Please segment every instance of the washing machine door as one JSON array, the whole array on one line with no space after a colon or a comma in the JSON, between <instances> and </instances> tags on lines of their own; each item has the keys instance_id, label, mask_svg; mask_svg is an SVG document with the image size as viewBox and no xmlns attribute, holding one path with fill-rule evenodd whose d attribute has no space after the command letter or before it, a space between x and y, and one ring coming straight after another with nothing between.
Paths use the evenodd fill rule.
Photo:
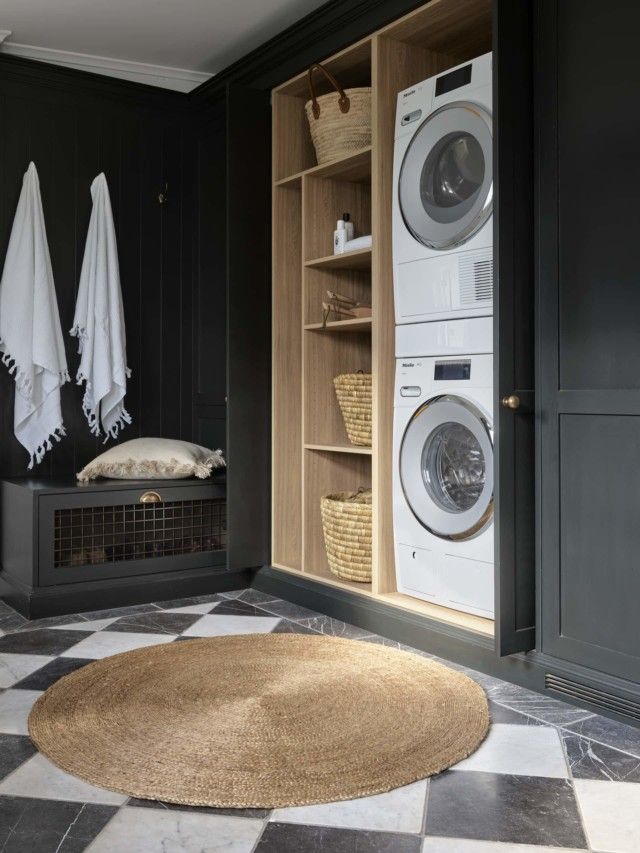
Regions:
<instances>
[{"instance_id":1,"label":"washing machine door","mask_svg":"<svg viewBox=\"0 0 640 853\"><path fill-rule=\"evenodd\" d=\"M420 523L433 534L444 539L463 540L476 536L491 523L493 515L493 445L491 424L479 409L467 399L452 395L442 395L431 399L419 407L413 415L404 433L399 456L400 478L407 503Z\"/></svg>"},{"instance_id":2,"label":"washing machine door","mask_svg":"<svg viewBox=\"0 0 640 853\"><path fill-rule=\"evenodd\" d=\"M481 106L468 102L460 101L448 104L431 113L417 130L406 151L400 171L398 191L400 209L406 226L416 239L430 248L439 250L455 247L465 242L479 230L491 214L493 193L492 158L492 125L490 113Z\"/></svg>"}]
</instances>

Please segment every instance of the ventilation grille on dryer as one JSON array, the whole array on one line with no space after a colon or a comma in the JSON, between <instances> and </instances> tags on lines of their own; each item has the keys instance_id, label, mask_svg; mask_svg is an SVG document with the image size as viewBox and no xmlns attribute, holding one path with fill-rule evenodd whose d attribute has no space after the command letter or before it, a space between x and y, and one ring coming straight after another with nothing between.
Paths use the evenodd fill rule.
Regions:
<instances>
[{"instance_id":1,"label":"ventilation grille on dryer","mask_svg":"<svg viewBox=\"0 0 640 853\"><path fill-rule=\"evenodd\" d=\"M640 721L640 703L632 699L625 699L606 692L557 675L546 673L545 678L545 685L547 689L566 697L570 697L579 702L587 702L591 704L630 718L636 721Z\"/></svg>"},{"instance_id":2,"label":"ventilation grille on dryer","mask_svg":"<svg viewBox=\"0 0 640 853\"><path fill-rule=\"evenodd\" d=\"M460 303L461 307L485 306L493 300L493 264L492 249L479 252L472 252L462 253L459 257L459 275Z\"/></svg>"}]
</instances>

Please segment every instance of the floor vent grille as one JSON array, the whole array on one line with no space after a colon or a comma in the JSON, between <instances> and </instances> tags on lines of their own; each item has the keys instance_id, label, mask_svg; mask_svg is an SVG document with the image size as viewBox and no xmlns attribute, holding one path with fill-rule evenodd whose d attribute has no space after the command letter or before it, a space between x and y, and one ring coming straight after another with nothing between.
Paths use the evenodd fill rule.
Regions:
<instances>
[{"instance_id":1,"label":"floor vent grille","mask_svg":"<svg viewBox=\"0 0 640 853\"><path fill-rule=\"evenodd\" d=\"M545 684L546 688L563 696L570 697L579 702L587 702L591 704L627 717L640 722L640 702L630 699L626 699L569 679L548 673L545 674Z\"/></svg>"}]
</instances>

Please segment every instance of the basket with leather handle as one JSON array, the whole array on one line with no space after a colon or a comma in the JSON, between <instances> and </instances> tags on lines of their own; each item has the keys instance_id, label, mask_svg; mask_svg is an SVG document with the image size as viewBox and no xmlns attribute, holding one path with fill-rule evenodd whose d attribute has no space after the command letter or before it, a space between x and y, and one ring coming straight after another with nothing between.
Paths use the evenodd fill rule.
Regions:
<instances>
[{"instance_id":1,"label":"basket with leather handle","mask_svg":"<svg viewBox=\"0 0 640 853\"><path fill-rule=\"evenodd\" d=\"M305 106L318 165L346 156L371 144L371 87L359 87L343 89L333 74L320 64L316 63L309 68L308 79L311 98ZM322 72L336 91L324 95L316 96L313 80L313 73L316 69Z\"/></svg>"}]
</instances>

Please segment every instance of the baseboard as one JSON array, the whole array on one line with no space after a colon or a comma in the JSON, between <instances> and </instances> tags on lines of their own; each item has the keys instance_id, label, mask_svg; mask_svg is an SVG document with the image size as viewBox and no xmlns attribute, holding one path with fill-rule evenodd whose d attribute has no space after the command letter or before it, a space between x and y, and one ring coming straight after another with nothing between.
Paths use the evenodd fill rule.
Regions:
<instances>
[{"instance_id":1,"label":"baseboard","mask_svg":"<svg viewBox=\"0 0 640 853\"><path fill-rule=\"evenodd\" d=\"M249 586L251 575L250 570L228 571L223 567L216 566L199 569L109 580L65 585L29 590L17 584L6 573L0 576L0 597L22 614L31 619L160 601L221 592Z\"/></svg>"},{"instance_id":2,"label":"baseboard","mask_svg":"<svg viewBox=\"0 0 640 853\"><path fill-rule=\"evenodd\" d=\"M331 588L304 577L277 570L271 566L264 566L255 573L252 583L255 588L417 648L545 695L640 728L640 721L631 713L620 713L598 701L587 701L585 697L594 691L611 696L620 701L610 703L619 707L640 705L640 686L620 679L536 652L499 657L496 653L491 639L444 624L338 588ZM549 675L558 676L588 688L580 691L580 699L547 687Z\"/></svg>"}]
</instances>

